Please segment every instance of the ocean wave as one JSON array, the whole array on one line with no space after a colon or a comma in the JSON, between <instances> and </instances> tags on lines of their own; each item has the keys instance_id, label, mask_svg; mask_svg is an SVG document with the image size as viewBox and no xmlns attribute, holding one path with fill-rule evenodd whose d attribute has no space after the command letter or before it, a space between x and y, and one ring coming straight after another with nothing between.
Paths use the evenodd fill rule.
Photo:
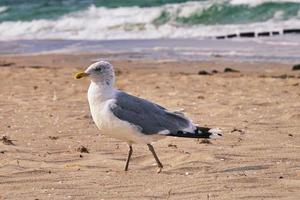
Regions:
<instances>
[{"instance_id":1,"label":"ocean wave","mask_svg":"<svg viewBox=\"0 0 300 200\"><path fill-rule=\"evenodd\" d=\"M230 34L246 31L281 31L286 28L291 28L300 27L300 3L272 1L268 1L258 0L254 1L240 0L236 0L224 1L210 1L190 2L171 4L167 4L157 7L137 7L139 6L113 8L99 7L91 4L87 9L69 13L55 19L36 19L28 21L5 21L0 24L0 40L33 39L75 39L92 40L115 39L142 39L165 38L186 38L205 37Z\"/></svg>"},{"instance_id":2,"label":"ocean wave","mask_svg":"<svg viewBox=\"0 0 300 200\"><path fill-rule=\"evenodd\" d=\"M181 17L179 16L176 18L176 22L193 25L198 24L205 24L209 25L214 24L242 24L247 23L262 22L270 20L286 20L297 17L300 10L300 4L296 3L286 3L264 2L266 3L259 4L255 6L250 6L247 4L242 4L234 5L226 3L215 3L203 9L197 10L190 15L186 17ZM280 11L281 15L277 15Z\"/></svg>"}]
</instances>

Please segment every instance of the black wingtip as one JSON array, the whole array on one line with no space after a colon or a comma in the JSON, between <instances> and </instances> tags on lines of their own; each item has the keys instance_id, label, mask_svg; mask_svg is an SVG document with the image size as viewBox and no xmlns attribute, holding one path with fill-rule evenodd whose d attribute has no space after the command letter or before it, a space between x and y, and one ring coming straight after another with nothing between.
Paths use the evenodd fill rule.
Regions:
<instances>
[{"instance_id":1,"label":"black wingtip","mask_svg":"<svg viewBox=\"0 0 300 200\"><path fill-rule=\"evenodd\" d=\"M175 133L171 133L166 136L170 136L177 137L194 138L199 138L214 139L222 137L222 132L219 128L213 129L205 127L196 127L196 129L192 134L191 132L179 131Z\"/></svg>"},{"instance_id":2,"label":"black wingtip","mask_svg":"<svg viewBox=\"0 0 300 200\"><path fill-rule=\"evenodd\" d=\"M192 138L205 138L209 139L212 134L213 133L209 132L210 128L202 127L196 127L197 129L192 133L183 131L179 131L176 133L171 133L167 135L170 136L179 137Z\"/></svg>"}]
</instances>

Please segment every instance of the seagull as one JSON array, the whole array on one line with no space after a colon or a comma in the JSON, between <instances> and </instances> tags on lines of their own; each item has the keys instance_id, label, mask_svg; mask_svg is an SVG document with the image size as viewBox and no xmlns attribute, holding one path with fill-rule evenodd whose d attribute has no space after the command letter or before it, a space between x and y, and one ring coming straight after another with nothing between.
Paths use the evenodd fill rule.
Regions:
<instances>
[{"instance_id":1,"label":"seagull","mask_svg":"<svg viewBox=\"0 0 300 200\"><path fill-rule=\"evenodd\" d=\"M194 138L216 138L222 136L220 129L213 129L196 126L192 121L179 112L172 112L157 104L147 100L129 94L114 88L115 76L113 65L106 61L100 61L91 65L83 72L76 73L75 78L80 79L84 77L89 77L91 82L87 94L90 110L93 120L100 131L105 135L127 142L129 149L124 170L127 171L133 150L132 145L135 144L146 144L153 156L158 166L158 172L160 172L163 167L152 145L152 143L168 136Z\"/></svg>"}]
</instances>

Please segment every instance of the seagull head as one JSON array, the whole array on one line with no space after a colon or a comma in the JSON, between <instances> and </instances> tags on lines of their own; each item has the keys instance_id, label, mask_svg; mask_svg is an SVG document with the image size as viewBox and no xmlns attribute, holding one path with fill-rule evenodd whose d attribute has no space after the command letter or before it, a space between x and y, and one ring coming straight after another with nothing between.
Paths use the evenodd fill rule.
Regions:
<instances>
[{"instance_id":1,"label":"seagull head","mask_svg":"<svg viewBox=\"0 0 300 200\"><path fill-rule=\"evenodd\" d=\"M91 80L92 81L96 83L104 84L112 86L114 82L115 78L115 75L113 67L109 62L105 61L99 61L89 66L84 72L80 72L76 73L75 77L76 79L80 79L84 77L89 77Z\"/></svg>"}]
</instances>

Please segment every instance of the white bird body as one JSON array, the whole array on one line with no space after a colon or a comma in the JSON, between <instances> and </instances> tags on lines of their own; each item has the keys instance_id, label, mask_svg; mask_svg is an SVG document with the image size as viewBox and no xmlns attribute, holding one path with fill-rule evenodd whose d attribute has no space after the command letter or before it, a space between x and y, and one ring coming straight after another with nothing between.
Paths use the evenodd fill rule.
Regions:
<instances>
[{"instance_id":1,"label":"white bird body","mask_svg":"<svg viewBox=\"0 0 300 200\"><path fill-rule=\"evenodd\" d=\"M110 109L115 103L115 99L116 95L119 91L109 86L105 85L98 84L92 81L88 90L88 100L92 117L96 125L102 134L127 142L128 144L137 143L149 144L158 139L160 137L149 135L144 135L139 132L139 128L134 126L133 125L114 116L110 110Z\"/></svg>"}]
</instances>

